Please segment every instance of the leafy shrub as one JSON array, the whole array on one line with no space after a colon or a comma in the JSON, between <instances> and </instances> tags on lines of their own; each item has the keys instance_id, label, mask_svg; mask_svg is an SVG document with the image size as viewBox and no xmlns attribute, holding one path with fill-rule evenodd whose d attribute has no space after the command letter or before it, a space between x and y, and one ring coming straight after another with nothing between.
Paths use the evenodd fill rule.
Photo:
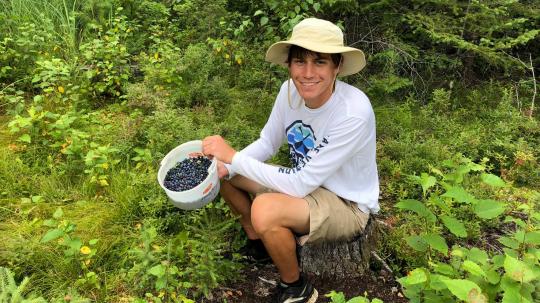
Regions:
<instances>
[{"instance_id":1,"label":"leafy shrub","mask_svg":"<svg viewBox=\"0 0 540 303\"><path fill-rule=\"evenodd\" d=\"M54 41L52 32L46 28L30 22L20 22L22 23L13 25L14 29L3 27L0 36L0 83L12 84L17 88L29 88L32 77L32 72L38 59L44 55L41 48L45 48L55 51ZM0 15L0 20L5 21L6 16ZM10 24L1 22L3 24Z\"/></svg>"},{"instance_id":2,"label":"leafy shrub","mask_svg":"<svg viewBox=\"0 0 540 303\"><path fill-rule=\"evenodd\" d=\"M130 250L130 259L133 263L133 267L129 271L128 276L135 282L137 291L146 291L153 289L154 296L161 292L165 302L168 298L175 297L186 298L190 293L195 296L203 294L208 295L211 290L226 281L236 277L239 268L237 263L233 260L224 259L223 254L228 251L227 235L230 231L231 225L235 223L232 219L222 221L222 215L214 214L211 209L203 209L199 211L190 213L186 221L182 224L185 229L178 232L174 238L165 243L159 241L157 231L154 227L143 227L141 235L142 246ZM219 224L214 220L220 220Z\"/></svg>"},{"instance_id":3,"label":"leafy shrub","mask_svg":"<svg viewBox=\"0 0 540 303\"><path fill-rule=\"evenodd\" d=\"M93 271L95 255L96 255L96 245L99 239L92 239L85 243L78 237L73 235L76 228L75 224L67 220L63 220L63 211L59 207L54 213L52 218L44 221L43 225L50 228L41 239L40 243L48 243L52 241L58 240L56 249L63 250L64 257L63 261L65 265L79 267L79 270L71 271L71 274L78 278L73 285L80 287L100 288L100 281L98 280L96 272Z\"/></svg>"},{"instance_id":4,"label":"leafy shrub","mask_svg":"<svg viewBox=\"0 0 540 303\"><path fill-rule=\"evenodd\" d=\"M229 18L229 13L226 7L231 1L219 0L213 0L209 1L201 0L191 0L174 3L172 7L173 17L178 27L178 31L174 40L181 46L186 47L192 44L203 43L209 38L222 36L222 24L226 22Z\"/></svg>"},{"instance_id":5,"label":"leafy shrub","mask_svg":"<svg viewBox=\"0 0 540 303\"><path fill-rule=\"evenodd\" d=\"M129 55L125 42L130 33L125 17L118 14L116 14L106 29L98 27L97 38L80 44L80 52L84 60L84 75L90 82L86 88L91 97L96 98L110 97L113 100L119 100L123 95L123 90L130 76Z\"/></svg>"},{"instance_id":6,"label":"leafy shrub","mask_svg":"<svg viewBox=\"0 0 540 303\"><path fill-rule=\"evenodd\" d=\"M100 136L90 136L90 127L99 128L107 128L95 114L86 114L82 112L70 111L64 114L58 114L43 110L39 105L32 105L24 115L16 115L8 125L11 133L18 135L18 141L26 148L42 151L37 158L28 159L39 164L46 160L58 164L63 172L68 174L79 173L81 166L85 168L84 172L90 176L90 182L99 186L108 186L108 175L111 170L119 161L116 156L118 150L111 146L93 141ZM96 129L91 132L97 134ZM53 157L47 151L53 153Z\"/></svg>"},{"instance_id":7,"label":"leafy shrub","mask_svg":"<svg viewBox=\"0 0 540 303\"><path fill-rule=\"evenodd\" d=\"M540 275L540 267L534 254L538 249L540 232L537 226L538 215L533 208L534 200L538 198L538 193L528 196L530 200L513 204L509 204L486 197L477 199L464 185L481 187L479 181L493 188L499 188L507 186L503 180L496 176L488 173L480 174L479 179L469 178L468 174L473 171L483 171L486 165L474 163L463 157L459 162L445 162L452 169L448 172L443 172L437 169L431 169L441 180L425 173L413 178L422 186L422 200L406 199L397 203L395 207L414 212L416 218L427 224L415 234L405 238L406 243L414 249L425 254L425 261L428 268L422 267L415 269L398 281L405 287L405 295L413 302L419 302L424 299L448 301L457 298L461 300L477 300L481 302L493 302L499 297L512 302L521 298L532 302L535 297L536 280ZM471 223L479 223L476 228L486 226L482 221L493 220L506 213L504 222L513 224L512 230L496 239L504 247L488 251L474 247L470 249L464 247L468 244L459 240L471 237ZM451 253L452 259L446 262L445 258L449 252L449 241L455 243ZM473 238L481 239L488 234L484 231ZM511 213L509 209L523 212L517 216ZM441 226L446 231L441 235ZM529 218L523 221L522 216Z\"/></svg>"},{"instance_id":8,"label":"leafy shrub","mask_svg":"<svg viewBox=\"0 0 540 303\"><path fill-rule=\"evenodd\" d=\"M154 155L159 159L163 157L170 150L180 144L191 140L202 139L197 133L193 131L198 129L193 120L192 114L187 110L170 109L170 110L161 111L157 112L152 116L147 117L143 123L142 129L145 129L145 142L147 142L147 146Z\"/></svg>"}]
</instances>

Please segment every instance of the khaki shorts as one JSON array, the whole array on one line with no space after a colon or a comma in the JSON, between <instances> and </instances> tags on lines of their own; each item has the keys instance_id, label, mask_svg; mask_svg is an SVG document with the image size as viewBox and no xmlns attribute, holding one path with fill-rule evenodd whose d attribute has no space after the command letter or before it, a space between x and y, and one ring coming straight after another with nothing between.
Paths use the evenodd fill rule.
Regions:
<instances>
[{"instance_id":1,"label":"khaki shorts","mask_svg":"<svg viewBox=\"0 0 540 303\"><path fill-rule=\"evenodd\" d=\"M308 202L310 213L310 229L309 234L298 237L297 240L300 245L308 243L317 243L350 239L363 232L369 219L369 215L361 211L355 202L350 202L339 197L334 193L324 188L320 187L303 198Z\"/></svg>"},{"instance_id":2,"label":"khaki shorts","mask_svg":"<svg viewBox=\"0 0 540 303\"><path fill-rule=\"evenodd\" d=\"M341 198L334 193L324 188L320 187L303 198L308 202L310 216L310 227L309 234L297 236L297 241L299 245L318 243L351 239L355 236L363 232L369 219L369 215L361 211L355 202L351 202ZM256 195L267 193L276 193L274 190L261 186Z\"/></svg>"}]
</instances>

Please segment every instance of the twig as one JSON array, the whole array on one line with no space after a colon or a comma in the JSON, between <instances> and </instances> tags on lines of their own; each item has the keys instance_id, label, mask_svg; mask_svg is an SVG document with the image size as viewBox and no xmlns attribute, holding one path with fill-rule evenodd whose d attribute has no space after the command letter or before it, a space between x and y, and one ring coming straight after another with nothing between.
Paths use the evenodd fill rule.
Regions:
<instances>
[{"instance_id":1,"label":"twig","mask_svg":"<svg viewBox=\"0 0 540 303\"><path fill-rule=\"evenodd\" d=\"M463 22L462 26L461 35L460 35L463 40L464 36L466 25L467 19L469 12L471 4L471 1L469 0L468 3L464 18L463 17Z\"/></svg>"},{"instance_id":2,"label":"twig","mask_svg":"<svg viewBox=\"0 0 540 303\"><path fill-rule=\"evenodd\" d=\"M277 284L275 281L266 279L262 277L259 276L258 278L262 281L266 283L270 284L274 286L278 285Z\"/></svg>"},{"instance_id":3,"label":"twig","mask_svg":"<svg viewBox=\"0 0 540 303\"><path fill-rule=\"evenodd\" d=\"M400 54L404 61L406 68L404 66L403 69L405 71L413 78L419 79L422 85L426 88L426 83L420 74L415 67L416 62L422 63L416 60L415 57L406 51L400 48L396 45L392 43L381 40L367 40L364 38L367 34L365 36L354 42L349 46L353 46L361 43L369 45L382 45L382 47L394 50L399 54Z\"/></svg>"},{"instance_id":4,"label":"twig","mask_svg":"<svg viewBox=\"0 0 540 303\"><path fill-rule=\"evenodd\" d=\"M525 68L530 70L532 74L533 88L533 95L532 97L530 110L527 112L529 118L533 118L532 117L534 110L535 103L535 99L537 92L537 88L535 75L534 70L534 66L532 62L532 56L530 52L529 55L529 65L522 61L519 57L515 57L503 51L503 53L517 61L522 64Z\"/></svg>"},{"instance_id":5,"label":"twig","mask_svg":"<svg viewBox=\"0 0 540 303\"><path fill-rule=\"evenodd\" d=\"M529 118L532 118L533 113L534 109L536 93L537 93L536 80L534 70L534 66L533 66L531 53L529 53L529 57L530 69L532 73L533 86L534 88L531 105L529 113Z\"/></svg>"},{"instance_id":6,"label":"twig","mask_svg":"<svg viewBox=\"0 0 540 303\"><path fill-rule=\"evenodd\" d=\"M519 84L518 84L513 87L515 87L516 101L518 108L518 109L521 114L522 110L521 112L522 109L521 102L519 98Z\"/></svg>"},{"instance_id":7,"label":"twig","mask_svg":"<svg viewBox=\"0 0 540 303\"><path fill-rule=\"evenodd\" d=\"M4 86L0 91L0 93L3 93L8 87L13 86L17 83L25 80L30 78L32 76L28 76L23 78L22 78L18 80L16 80L16 81Z\"/></svg>"},{"instance_id":8,"label":"twig","mask_svg":"<svg viewBox=\"0 0 540 303\"><path fill-rule=\"evenodd\" d=\"M376 218L376 223L381 225L385 227L386 228L390 228L391 226L387 223L381 220L377 219Z\"/></svg>"},{"instance_id":9,"label":"twig","mask_svg":"<svg viewBox=\"0 0 540 303\"><path fill-rule=\"evenodd\" d=\"M384 260L379 256L378 255L375 251L371 251L371 255L380 262L381 262L382 266L390 273L391 273L393 277L394 274L392 270Z\"/></svg>"}]
</instances>

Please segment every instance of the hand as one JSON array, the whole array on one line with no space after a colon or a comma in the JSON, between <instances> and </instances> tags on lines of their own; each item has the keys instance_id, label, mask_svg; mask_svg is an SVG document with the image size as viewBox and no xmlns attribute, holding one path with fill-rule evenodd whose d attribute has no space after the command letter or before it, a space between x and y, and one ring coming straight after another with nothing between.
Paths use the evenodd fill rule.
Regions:
<instances>
[{"instance_id":1,"label":"hand","mask_svg":"<svg viewBox=\"0 0 540 303\"><path fill-rule=\"evenodd\" d=\"M217 170L219 179L221 179L226 176L229 175L229 172L227 168L224 164L223 162L219 161L217 163Z\"/></svg>"},{"instance_id":2,"label":"hand","mask_svg":"<svg viewBox=\"0 0 540 303\"><path fill-rule=\"evenodd\" d=\"M215 136L210 136L203 139L203 154L208 155L215 157L220 161L229 164L232 162L232 159L236 151L229 145L226 142L222 137L218 135L213 135Z\"/></svg>"}]
</instances>

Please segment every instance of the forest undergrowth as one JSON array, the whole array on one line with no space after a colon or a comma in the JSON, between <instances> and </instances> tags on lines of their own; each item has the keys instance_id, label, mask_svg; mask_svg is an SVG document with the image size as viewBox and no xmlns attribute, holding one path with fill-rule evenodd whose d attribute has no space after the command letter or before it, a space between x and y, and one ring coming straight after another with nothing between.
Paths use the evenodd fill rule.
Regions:
<instances>
[{"instance_id":1,"label":"forest undergrowth","mask_svg":"<svg viewBox=\"0 0 540 303\"><path fill-rule=\"evenodd\" d=\"M287 37L295 23L312 15L337 22L345 29L347 43L364 50L369 65L360 74L342 79L366 92L372 103L377 119L377 157L381 188L381 212L375 216L383 230L376 254L383 260L374 266L388 266L409 302L537 302L540 298L540 129L537 94L540 39L540 5L532 1L296 1L228 1L224 0L144 1L11 0L0 3L0 258L0 302L207 302L217 288L242 282L243 258L238 252L246 240L238 221L219 196L205 208L191 211L176 209L155 180L160 161L167 152L184 142L219 133L239 150L256 139L271 109L280 84L288 78L286 70L264 62L264 52L271 43ZM347 299L342 289L332 291L327 302L381 302L360 289ZM283 148L270 162L287 165L287 152Z\"/></svg>"}]
</instances>

